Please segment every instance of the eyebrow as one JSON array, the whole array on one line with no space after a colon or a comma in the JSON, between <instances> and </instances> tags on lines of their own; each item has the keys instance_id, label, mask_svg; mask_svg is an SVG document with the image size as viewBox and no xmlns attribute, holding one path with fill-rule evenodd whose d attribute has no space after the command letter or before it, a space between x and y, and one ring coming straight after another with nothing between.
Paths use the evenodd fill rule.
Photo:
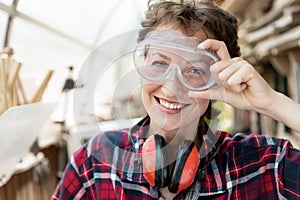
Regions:
<instances>
[{"instance_id":1,"label":"eyebrow","mask_svg":"<svg viewBox=\"0 0 300 200\"><path fill-rule=\"evenodd\" d=\"M197 58L197 59L190 60L189 62L191 63L195 63L200 62L208 63L213 59L208 58L204 58L204 59Z\"/></svg>"},{"instance_id":2,"label":"eyebrow","mask_svg":"<svg viewBox=\"0 0 300 200\"><path fill-rule=\"evenodd\" d=\"M156 51L155 50L152 54L151 52L151 55L158 55L163 58L167 60L171 60L169 56L168 58L168 56Z\"/></svg>"},{"instance_id":3,"label":"eyebrow","mask_svg":"<svg viewBox=\"0 0 300 200\"><path fill-rule=\"evenodd\" d=\"M198 62L204 63L202 62L207 63L209 63L211 58L206 57L204 58L196 58L192 60L187 60L183 58L185 60L192 64L195 63L200 63ZM151 50L154 51L150 54L153 56L153 55L157 55L169 61L172 59L168 56L162 53L157 50Z\"/></svg>"}]
</instances>

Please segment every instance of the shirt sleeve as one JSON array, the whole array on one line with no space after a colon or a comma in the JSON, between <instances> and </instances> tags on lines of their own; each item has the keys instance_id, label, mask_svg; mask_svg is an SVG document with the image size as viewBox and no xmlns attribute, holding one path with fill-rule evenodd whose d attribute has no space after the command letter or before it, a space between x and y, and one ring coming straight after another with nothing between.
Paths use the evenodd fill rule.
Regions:
<instances>
[{"instance_id":1,"label":"shirt sleeve","mask_svg":"<svg viewBox=\"0 0 300 200\"><path fill-rule=\"evenodd\" d=\"M74 167L74 165L71 158L71 160L67 165L65 169L64 174L57 187L52 197L52 200L62 200L77 199L81 199L85 193L85 190L83 186L83 182L77 171L76 167Z\"/></svg>"},{"instance_id":2,"label":"shirt sleeve","mask_svg":"<svg viewBox=\"0 0 300 200\"><path fill-rule=\"evenodd\" d=\"M283 147L281 152L281 156L282 158L278 165L279 181L278 183L280 192L285 198L290 199L300 199L300 150L292 147L290 143L286 142Z\"/></svg>"}]
</instances>

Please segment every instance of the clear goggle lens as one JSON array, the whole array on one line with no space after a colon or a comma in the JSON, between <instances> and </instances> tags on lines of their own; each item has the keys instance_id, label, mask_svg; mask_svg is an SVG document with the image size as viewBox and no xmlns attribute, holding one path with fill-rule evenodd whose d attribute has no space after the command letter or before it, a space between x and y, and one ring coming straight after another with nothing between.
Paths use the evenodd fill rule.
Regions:
<instances>
[{"instance_id":1,"label":"clear goggle lens","mask_svg":"<svg viewBox=\"0 0 300 200\"><path fill-rule=\"evenodd\" d=\"M197 47L198 43L192 38L172 32L153 31L148 34L144 40L138 44L134 52L134 63L137 70L142 77L150 81L157 82L162 82L168 80L172 80L177 77L181 84L190 90L205 90L215 85L215 81L210 72L210 66L214 64L218 59L214 54L208 51L199 49Z\"/></svg>"}]
</instances>

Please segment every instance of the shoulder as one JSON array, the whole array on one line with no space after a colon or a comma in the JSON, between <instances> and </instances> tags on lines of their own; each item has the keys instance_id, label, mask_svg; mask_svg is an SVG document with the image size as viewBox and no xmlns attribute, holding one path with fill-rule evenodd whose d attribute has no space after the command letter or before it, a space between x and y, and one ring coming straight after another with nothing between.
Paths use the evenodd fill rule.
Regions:
<instances>
[{"instance_id":1,"label":"shoulder","mask_svg":"<svg viewBox=\"0 0 300 200\"><path fill-rule=\"evenodd\" d=\"M74 153L71 162L77 167L84 165L85 165L89 162L102 162L109 161L115 149L123 149L128 150L126 149L130 148L130 143L128 139L128 129L123 129L125 130L117 130L102 132L96 135L90 139L78 150Z\"/></svg>"},{"instance_id":2,"label":"shoulder","mask_svg":"<svg viewBox=\"0 0 300 200\"><path fill-rule=\"evenodd\" d=\"M219 156L222 161L226 162L226 174L230 174L227 179L229 180L233 177L237 177L234 183L242 182L246 179L249 187L257 187L258 180L262 179L262 189L267 185L272 188L271 182L266 183L265 180L272 180L272 184L275 184L274 188L278 186L281 193L289 199L293 199L300 196L300 189L299 185L300 179L299 172L300 174L300 150L292 147L291 142L285 139L278 138L262 135L247 135L238 133L233 136L226 134L223 139Z\"/></svg>"},{"instance_id":3,"label":"shoulder","mask_svg":"<svg viewBox=\"0 0 300 200\"><path fill-rule=\"evenodd\" d=\"M125 148L129 145L130 145L130 143L128 139L128 134L129 130L128 129L125 129L121 130L116 130L103 132L91 138L85 145L85 147L89 150L96 150L106 146L116 147Z\"/></svg>"},{"instance_id":4,"label":"shoulder","mask_svg":"<svg viewBox=\"0 0 300 200\"><path fill-rule=\"evenodd\" d=\"M232 136L232 135L227 133L223 140L223 145L228 146L228 148L234 147L235 148L243 148L247 147L251 148L252 147L256 148L277 147L292 147L292 146L291 142L285 139L277 138L265 135L259 135L251 134L247 135L242 133L237 133Z\"/></svg>"},{"instance_id":5,"label":"shoulder","mask_svg":"<svg viewBox=\"0 0 300 200\"><path fill-rule=\"evenodd\" d=\"M228 133L223 139L221 144L220 151L223 154L227 154L228 157L235 160L241 160L249 162L256 160L259 162L263 160L268 160L268 162L278 162L282 160L282 159L286 159L288 155L292 153L294 157L300 156L300 151L294 148L293 147L290 141L284 139L276 138L270 136L260 135L255 135L253 134L247 135L239 133L232 136Z\"/></svg>"},{"instance_id":6,"label":"shoulder","mask_svg":"<svg viewBox=\"0 0 300 200\"><path fill-rule=\"evenodd\" d=\"M247 135L238 133L231 137L230 134L225 135L225 136L220 147L220 155L225 155L228 160L230 167L234 163L240 166L252 166L248 168L252 170L254 166L260 167L268 164L281 164L285 163L284 167L287 169L287 165L288 166L292 165L299 169L300 163L300 150L293 147L290 141L285 139L277 138L272 137L263 135L252 135L254 134Z\"/></svg>"}]
</instances>

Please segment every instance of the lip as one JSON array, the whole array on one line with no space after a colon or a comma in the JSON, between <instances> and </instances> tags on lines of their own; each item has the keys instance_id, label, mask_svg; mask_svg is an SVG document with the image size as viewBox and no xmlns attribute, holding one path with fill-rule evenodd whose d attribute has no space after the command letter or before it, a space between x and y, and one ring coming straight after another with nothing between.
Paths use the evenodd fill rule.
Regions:
<instances>
[{"instance_id":1,"label":"lip","mask_svg":"<svg viewBox=\"0 0 300 200\"><path fill-rule=\"evenodd\" d=\"M169 100L155 96L154 95L155 102L159 107L162 112L169 114L175 114L180 113L183 109L189 105L190 104L181 103L174 101ZM172 104L168 106L174 105L180 108L168 108L165 106L164 106L159 102L163 101L165 103Z\"/></svg>"}]
</instances>

